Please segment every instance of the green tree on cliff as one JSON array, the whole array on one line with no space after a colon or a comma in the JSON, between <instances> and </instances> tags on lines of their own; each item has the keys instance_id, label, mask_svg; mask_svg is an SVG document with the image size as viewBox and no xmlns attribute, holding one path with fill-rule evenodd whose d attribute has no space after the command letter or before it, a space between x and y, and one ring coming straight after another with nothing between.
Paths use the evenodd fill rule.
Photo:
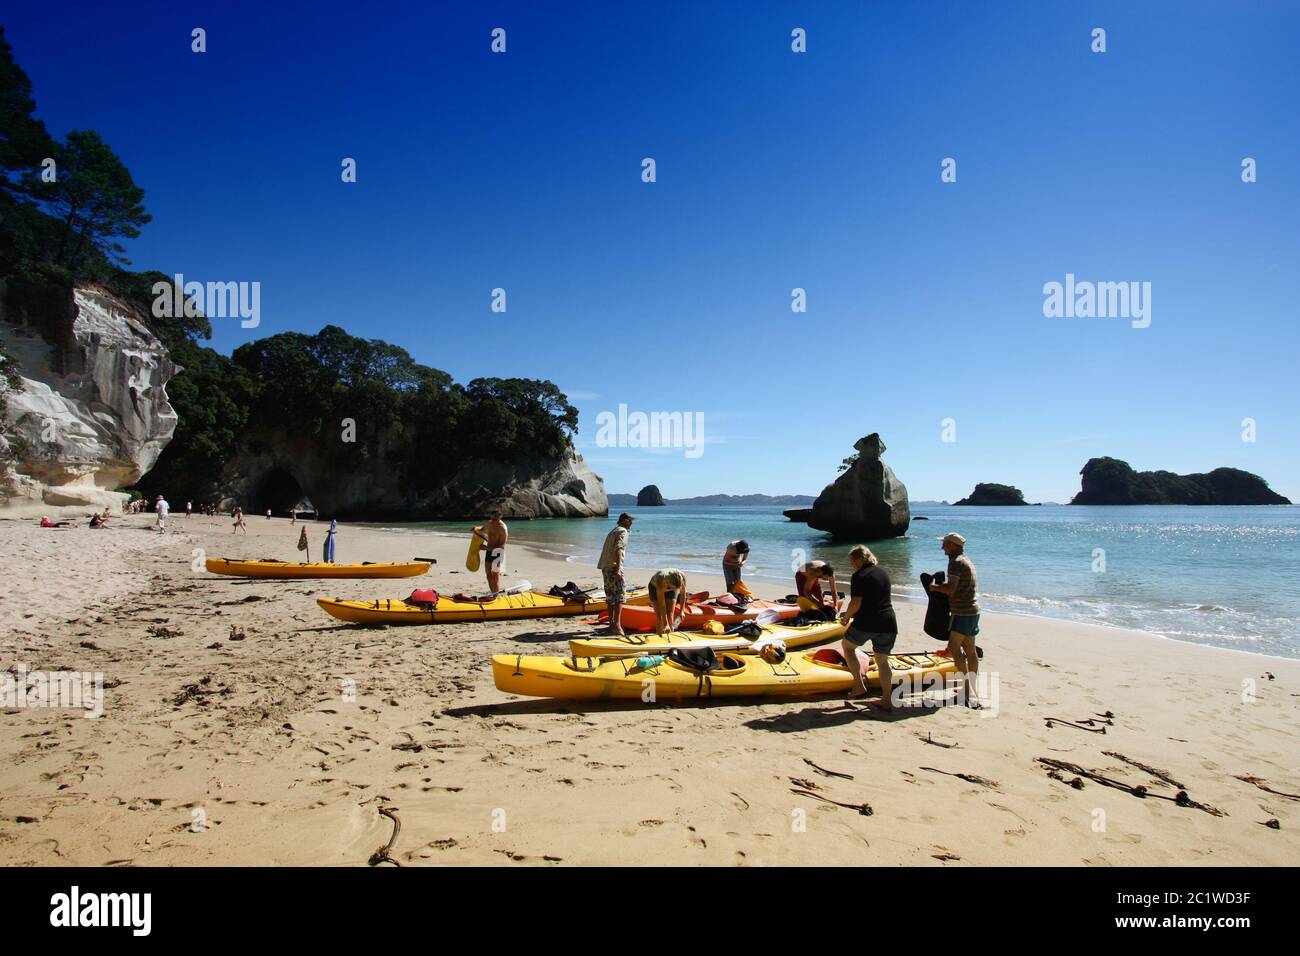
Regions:
<instances>
[{"instance_id":1,"label":"green tree on cliff","mask_svg":"<svg viewBox=\"0 0 1300 956\"><path fill-rule=\"evenodd\" d=\"M143 207L144 190L135 184L127 168L95 131L69 131L57 153L58 173L56 183L42 183L32 191L47 205L62 225L54 255L54 263L78 276L96 254L111 262L126 264L124 247L118 239L139 237L139 227L152 220Z\"/></svg>"}]
</instances>

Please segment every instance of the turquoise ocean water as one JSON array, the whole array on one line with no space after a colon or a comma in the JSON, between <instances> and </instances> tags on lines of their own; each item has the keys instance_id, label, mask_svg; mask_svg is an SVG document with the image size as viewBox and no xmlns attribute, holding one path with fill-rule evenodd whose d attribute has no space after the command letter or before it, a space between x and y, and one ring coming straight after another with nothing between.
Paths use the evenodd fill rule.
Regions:
<instances>
[{"instance_id":1,"label":"turquoise ocean water","mask_svg":"<svg viewBox=\"0 0 1300 956\"><path fill-rule=\"evenodd\" d=\"M1178 640L1290 658L1300 657L1300 507L1091 507L1049 505L1013 508L928 506L915 509L929 521L914 520L906 537L869 544L891 576L897 598L923 599L918 574L946 567L938 539L950 529L963 533L979 573L980 603L984 609L1139 629ZM752 547L746 578L793 585L793 563L814 558L832 561L847 582L849 545L784 518L779 507L669 507L628 509L636 516L627 562L634 567L673 566L720 576L721 554L727 542L745 537ZM562 556L583 567L587 579L612 519L511 521L511 540ZM463 523L406 525L402 530L465 531ZM1104 568L1095 553L1104 551Z\"/></svg>"}]
</instances>

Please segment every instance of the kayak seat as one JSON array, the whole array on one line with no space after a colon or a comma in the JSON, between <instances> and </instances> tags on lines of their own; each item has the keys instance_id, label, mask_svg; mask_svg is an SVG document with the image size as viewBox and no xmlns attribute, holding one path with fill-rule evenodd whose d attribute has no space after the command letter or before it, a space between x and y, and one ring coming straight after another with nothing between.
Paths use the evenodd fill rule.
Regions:
<instances>
[{"instance_id":1,"label":"kayak seat","mask_svg":"<svg viewBox=\"0 0 1300 956\"><path fill-rule=\"evenodd\" d=\"M812 659L818 662L840 666L845 666L846 662L844 657L839 650L827 647L819 649L812 654Z\"/></svg>"}]
</instances>

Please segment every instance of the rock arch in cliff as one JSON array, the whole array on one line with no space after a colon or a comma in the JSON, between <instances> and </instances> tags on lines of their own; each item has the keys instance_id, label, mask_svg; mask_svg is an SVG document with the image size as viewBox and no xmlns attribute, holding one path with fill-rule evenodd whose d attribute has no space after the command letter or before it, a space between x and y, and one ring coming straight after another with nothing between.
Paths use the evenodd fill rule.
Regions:
<instances>
[{"instance_id":1,"label":"rock arch in cliff","mask_svg":"<svg viewBox=\"0 0 1300 956\"><path fill-rule=\"evenodd\" d=\"M278 514L287 514L305 495L300 482L286 469L278 465L269 469L257 483L248 508L249 514L265 512L268 508Z\"/></svg>"}]
</instances>

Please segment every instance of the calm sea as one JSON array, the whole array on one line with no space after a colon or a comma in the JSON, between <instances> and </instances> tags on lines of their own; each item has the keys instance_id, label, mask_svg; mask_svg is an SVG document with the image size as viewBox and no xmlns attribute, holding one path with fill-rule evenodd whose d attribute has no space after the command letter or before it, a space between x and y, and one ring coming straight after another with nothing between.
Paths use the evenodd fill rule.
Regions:
<instances>
[{"instance_id":1,"label":"calm sea","mask_svg":"<svg viewBox=\"0 0 1300 956\"><path fill-rule=\"evenodd\" d=\"M1300 507L1093 507L1048 505L1013 508L926 506L915 509L929 521L914 520L906 537L869 544L892 578L896 596L923 600L918 574L946 567L938 539L950 529L963 533L979 574L980 603L986 610L1035 615L1145 630L1177 640L1300 659ZM629 509L636 517L627 560L634 567L671 566L718 575L725 543L743 537L752 545L745 577L793 585L793 565L812 558L827 560L848 572L848 543L832 543L825 535L785 519L779 507L670 507ZM613 519L549 519L510 522L512 540L565 557L576 564L592 565ZM401 530L465 531L463 523L406 525Z\"/></svg>"}]
</instances>

